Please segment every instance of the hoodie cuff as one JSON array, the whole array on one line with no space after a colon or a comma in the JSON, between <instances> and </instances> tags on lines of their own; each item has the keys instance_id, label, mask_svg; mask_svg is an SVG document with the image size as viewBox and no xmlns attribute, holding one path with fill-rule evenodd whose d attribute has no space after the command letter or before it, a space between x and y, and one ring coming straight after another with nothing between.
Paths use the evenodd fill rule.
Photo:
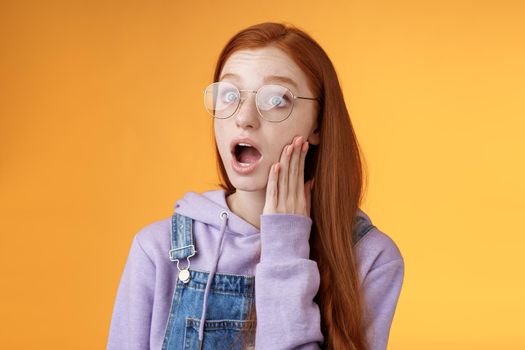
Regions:
<instances>
[{"instance_id":1,"label":"hoodie cuff","mask_svg":"<svg viewBox=\"0 0 525 350\"><path fill-rule=\"evenodd\" d=\"M309 259L310 251L309 240L311 228L313 222L311 218L300 214L276 213L261 215L261 227L260 231L261 237L261 262L277 259L283 261L297 259Z\"/></svg>"}]
</instances>

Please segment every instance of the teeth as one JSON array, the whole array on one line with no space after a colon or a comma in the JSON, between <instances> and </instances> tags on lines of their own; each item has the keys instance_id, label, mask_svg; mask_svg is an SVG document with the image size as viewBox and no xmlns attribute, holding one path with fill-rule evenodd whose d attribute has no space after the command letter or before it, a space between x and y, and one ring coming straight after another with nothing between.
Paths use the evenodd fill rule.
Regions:
<instances>
[{"instance_id":1,"label":"teeth","mask_svg":"<svg viewBox=\"0 0 525 350\"><path fill-rule=\"evenodd\" d=\"M252 147L254 146L244 143L238 143L238 145L243 146Z\"/></svg>"},{"instance_id":2,"label":"teeth","mask_svg":"<svg viewBox=\"0 0 525 350\"><path fill-rule=\"evenodd\" d=\"M239 164L244 167L246 167L250 165L250 163L242 163L240 162Z\"/></svg>"}]
</instances>

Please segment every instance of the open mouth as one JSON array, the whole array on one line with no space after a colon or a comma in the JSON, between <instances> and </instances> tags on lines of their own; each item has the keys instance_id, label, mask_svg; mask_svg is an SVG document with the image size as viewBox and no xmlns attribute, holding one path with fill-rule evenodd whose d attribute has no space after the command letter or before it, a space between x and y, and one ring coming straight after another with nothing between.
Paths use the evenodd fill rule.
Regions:
<instances>
[{"instance_id":1,"label":"open mouth","mask_svg":"<svg viewBox=\"0 0 525 350\"><path fill-rule=\"evenodd\" d=\"M251 164L256 163L262 156L260 152L254 147L247 144L240 143L235 146L232 151L232 154L240 165L247 166Z\"/></svg>"}]
</instances>

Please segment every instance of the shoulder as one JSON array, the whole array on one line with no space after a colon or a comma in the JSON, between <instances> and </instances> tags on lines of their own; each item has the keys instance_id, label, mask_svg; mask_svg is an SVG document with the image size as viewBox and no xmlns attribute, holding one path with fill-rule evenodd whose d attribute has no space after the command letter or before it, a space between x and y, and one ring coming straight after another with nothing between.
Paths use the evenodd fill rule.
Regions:
<instances>
[{"instance_id":1,"label":"shoulder","mask_svg":"<svg viewBox=\"0 0 525 350\"><path fill-rule=\"evenodd\" d=\"M171 221L171 217L168 217L154 221L143 226L139 230L135 235L133 239L134 243L138 245L151 260L156 264L159 262L159 259L165 260L169 253L168 252L170 248Z\"/></svg>"},{"instance_id":2,"label":"shoulder","mask_svg":"<svg viewBox=\"0 0 525 350\"><path fill-rule=\"evenodd\" d=\"M359 240L354 248L358 266L362 279L364 279L369 271L386 264L394 264L404 268L404 261L403 256L399 247L393 239L387 234L375 226L367 232L366 235Z\"/></svg>"}]
</instances>

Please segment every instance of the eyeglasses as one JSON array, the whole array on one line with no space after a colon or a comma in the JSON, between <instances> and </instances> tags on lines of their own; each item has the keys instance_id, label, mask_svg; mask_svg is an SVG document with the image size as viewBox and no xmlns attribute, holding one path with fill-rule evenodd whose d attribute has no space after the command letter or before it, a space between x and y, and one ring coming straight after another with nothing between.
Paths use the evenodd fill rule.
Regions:
<instances>
[{"instance_id":1,"label":"eyeglasses","mask_svg":"<svg viewBox=\"0 0 525 350\"><path fill-rule=\"evenodd\" d=\"M236 113L240 106L245 100L240 98L240 92L248 92L256 94L256 106L260 116L265 120L272 122L280 122L288 118L293 109L295 99L314 100L319 101L319 98L304 97L294 95L289 88L279 85L263 85L257 91L249 90L240 90L232 83L222 81L210 84L204 91L204 102L207 112L217 119L225 119L230 117Z\"/></svg>"}]
</instances>

